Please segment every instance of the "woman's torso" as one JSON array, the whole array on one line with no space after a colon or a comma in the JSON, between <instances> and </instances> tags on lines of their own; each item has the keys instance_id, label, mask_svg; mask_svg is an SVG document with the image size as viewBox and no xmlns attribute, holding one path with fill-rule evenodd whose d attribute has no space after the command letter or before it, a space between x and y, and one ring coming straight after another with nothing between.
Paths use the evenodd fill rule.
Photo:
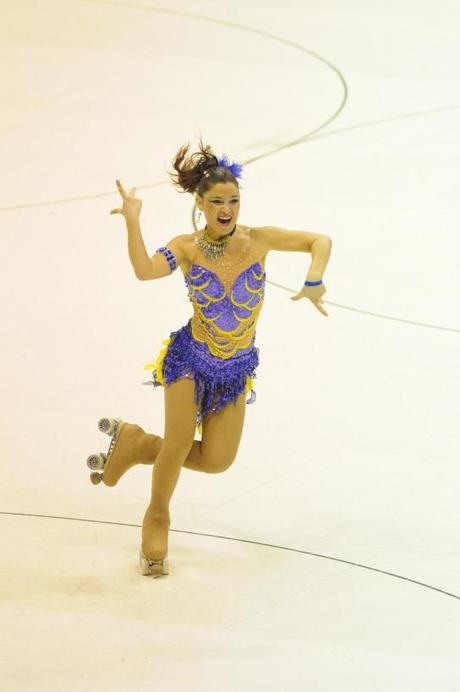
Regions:
<instances>
[{"instance_id":1,"label":"woman's torso","mask_svg":"<svg viewBox=\"0 0 460 692\"><path fill-rule=\"evenodd\" d=\"M257 230L238 225L234 235L229 241L228 248L223 256L215 260L208 260L196 241L204 234L204 230L198 230L187 238L184 247L186 257L180 265L194 310L191 325L194 338L206 344L213 355L223 358L230 358L242 350L250 348L254 341L257 321L263 304L265 284L265 263L266 253L260 241Z\"/></svg>"}]
</instances>

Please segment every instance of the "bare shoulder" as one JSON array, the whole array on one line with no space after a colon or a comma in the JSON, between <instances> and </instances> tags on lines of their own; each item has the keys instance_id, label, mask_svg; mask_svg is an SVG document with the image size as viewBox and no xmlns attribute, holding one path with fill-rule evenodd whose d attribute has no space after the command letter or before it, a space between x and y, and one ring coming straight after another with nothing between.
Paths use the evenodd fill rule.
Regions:
<instances>
[{"instance_id":1,"label":"bare shoulder","mask_svg":"<svg viewBox=\"0 0 460 692\"><path fill-rule=\"evenodd\" d=\"M251 239L255 250L259 255L264 256L266 255L269 249L269 246L267 242L267 227L251 227L250 230Z\"/></svg>"},{"instance_id":2,"label":"bare shoulder","mask_svg":"<svg viewBox=\"0 0 460 692\"><path fill-rule=\"evenodd\" d=\"M287 251L296 251L311 252L313 244L318 239L326 239L331 242L331 238L321 233L310 232L303 230L293 230L272 226L265 226L254 229L257 241L265 254L272 250Z\"/></svg>"},{"instance_id":3,"label":"bare shoulder","mask_svg":"<svg viewBox=\"0 0 460 692\"><path fill-rule=\"evenodd\" d=\"M197 238L202 231L196 231L191 233L187 233L176 236L167 244L175 254L178 264L186 275L195 258L197 248L196 243ZM241 241L243 246L247 243L251 244L254 253L261 258L265 256L269 248L264 232L266 227L257 228L241 225L242 235Z\"/></svg>"}]
</instances>

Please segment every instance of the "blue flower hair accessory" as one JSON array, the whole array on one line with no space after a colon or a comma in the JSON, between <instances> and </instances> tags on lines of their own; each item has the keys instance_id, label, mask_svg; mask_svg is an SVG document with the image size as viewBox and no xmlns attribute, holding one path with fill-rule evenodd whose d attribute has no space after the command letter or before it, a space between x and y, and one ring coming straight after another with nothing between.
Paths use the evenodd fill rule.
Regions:
<instances>
[{"instance_id":1,"label":"blue flower hair accessory","mask_svg":"<svg viewBox=\"0 0 460 692\"><path fill-rule=\"evenodd\" d=\"M227 156L224 153L218 161L218 166L224 167L229 169L236 179L242 177L242 172L243 166L235 162L231 163Z\"/></svg>"}]
</instances>

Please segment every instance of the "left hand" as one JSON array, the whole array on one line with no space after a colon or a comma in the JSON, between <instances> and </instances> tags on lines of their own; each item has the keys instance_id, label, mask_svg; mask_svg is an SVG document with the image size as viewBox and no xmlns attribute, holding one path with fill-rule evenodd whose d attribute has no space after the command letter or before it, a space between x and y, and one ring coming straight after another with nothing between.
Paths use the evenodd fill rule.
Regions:
<instances>
[{"instance_id":1,"label":"left hand","mask_svg":"<svg viewBox=\"0 0 460 692\"><path fill-rule=\"evenodd\" d=\"M300 292L294 296L291 297L291 300L298 300L304 297L308 298L323 315L328 316L328 314L324 308L322 302L321 298L327 290L323 282L322 284L315 286L303 286Z\"/></svg>"}]
</instances>

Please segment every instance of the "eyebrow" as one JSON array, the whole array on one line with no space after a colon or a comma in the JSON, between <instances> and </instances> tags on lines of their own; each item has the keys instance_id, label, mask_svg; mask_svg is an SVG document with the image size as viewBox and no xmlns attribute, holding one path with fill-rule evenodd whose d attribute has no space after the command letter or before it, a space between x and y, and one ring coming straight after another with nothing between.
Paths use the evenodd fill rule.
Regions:
<instances>
[{"instance_id":1,"label":"eyebrow","mask_svg":"<svg viewBox=\"0 0 460 692\"><path fill-rule=\"evenodd\" d=\"M208 198L210 199L224 199L221 196L213 195ZM237 194L230 196L231 199L236 198L237 198L240 196Z\"/></svg>"}]
</instances>

